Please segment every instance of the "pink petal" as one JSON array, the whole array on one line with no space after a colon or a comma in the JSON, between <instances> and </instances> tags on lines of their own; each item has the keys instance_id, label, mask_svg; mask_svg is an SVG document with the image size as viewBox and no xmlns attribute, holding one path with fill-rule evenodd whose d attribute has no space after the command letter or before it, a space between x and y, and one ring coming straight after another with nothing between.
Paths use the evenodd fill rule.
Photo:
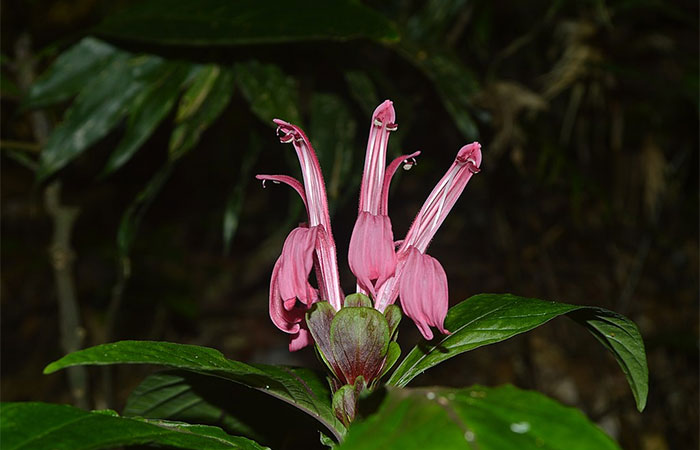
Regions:
<instances>
[{"instance_id":1,"label":"pink petal","mask_svg":"<svg viewBox=\"0 0 700 450\"><path fill-rule=\"evenodd\" d=\"M365 211L361 211L355 224L349 247L348 260L351 270L358 280L358 285L375 296L376 288L382 285L389 277L393 276L396 264L396 257L394 247L393 234L390 219L385 215L376 215Z\"/></svg>"},{"instance_id":2,"label":"pink petal","mask_svg":"<svg viewBox=\"0 0 700 450\"><path fill-rule=\"evenodd\" d=\"M300 324L303 318L303 314L299 314L298 308L290 310L284 309L283 301L279 289L279 273L281 265L281 257L274 265L270 286L269 301L269 311L272 322L282 331L289 334L294 334L299 332Z\"/></svg>"},{"instance_id":3,"label":"pink petal","mask_svg":"<svg viewBox=\"0 0 700 450\"><path fill-rule=\"evenodd\" d=\"M297 333L290 337L289 347L289 351L292 352L297 351L313 343L313 339L306 325L303 321L302 325Z\"/></svg>"},{"instance_id":4,"label":"pink petal","mask_svg":"<svg viewBox=\"0 0 700 450\"><path fill-rule=\"evenodd\" d=\"M280 295L287 310L291 310L297 299L309 306L313 301L315 296L313 290L308 281L309 276L313 267L313 254L317 238L317 227L306 228L298 227L291 231L285 241L280 259L280 267L278 277Z\"/></svg>"},{"instance_id":5,"label":"pink petal","mask_svg":"<svg viewBox=\"0 0 700 450\"><path fill-rule=\"evenodd\" d=\"M319 231L316 246L317 268L321 276L317 279L324 300L328 300L336 310L340 309L344 296L340 285L335 243L332 235L325 186L319 162L308 138L299 127L276 118L274 122L278 125L278 134L281 142L293 144L300 163L310 227L318 227Z\"/></svg>"},{"instance_id":6,"label":"pink petal","mask_svg":"<svg viewBox=\"0 0 700 450\"><path fill-rule=\"evenodd\" d=\"M436 327L444 334L450 334L443 325L448 309L448 287L447 278L443 268L435 258L422 253L414 247L410 247L400 280L399 292L402 308L405 314L413 320L423 336L428 340L434 338L430 326Z\"/></svg>"}]
</instances>

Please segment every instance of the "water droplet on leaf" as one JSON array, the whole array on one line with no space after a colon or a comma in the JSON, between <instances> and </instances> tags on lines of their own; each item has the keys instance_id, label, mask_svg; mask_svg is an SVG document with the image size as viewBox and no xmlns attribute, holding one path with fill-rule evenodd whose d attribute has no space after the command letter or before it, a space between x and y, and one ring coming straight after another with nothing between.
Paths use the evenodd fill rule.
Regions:
<instances>
[{"instance_id":1,"label":"water droplet on leaf","mask_svg":"<svg viewBox=\"0 0 700 450\"><path fill-rule=\"evenodd\" d=\"M523 422L514 423L510 424L510 430L515 433L522 434L526 433L530 430L530 426L529 422L527 422L523 421Z\"/></svg>"}]
</instances>

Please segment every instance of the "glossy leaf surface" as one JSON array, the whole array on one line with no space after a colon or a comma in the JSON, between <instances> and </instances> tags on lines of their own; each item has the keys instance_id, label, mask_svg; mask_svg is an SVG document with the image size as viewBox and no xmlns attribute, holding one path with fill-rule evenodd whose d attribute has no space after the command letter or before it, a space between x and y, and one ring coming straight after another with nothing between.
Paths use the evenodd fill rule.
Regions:
<instances>
[{"instance_id":1,"label":"glossy leaf surface","mask_svg":"<svg viewBox=\"0 0 700 450\"><path fill-rule=\"evenodd\" d=\"M47 366L43 372L52 373L66 367L82 365L141 364L152 364L217 376L242 384L278 398L304 411L322 423L338 436L342 435L344 428L337 420L330 408L330 393L325 379L308 370L258 364L248 364L227 359L217 350L204 347L163 342L147 341L122 341L100 345L69 354Z\"/></svg>"},{"instance_id":2,"label":"glossy leaf surface","mask_svg":"<svg viewBox=\"0 0 700 450\"><path fill-rule=\"evenodd\" d=\"M479 294L449 309L444 326L453 333L429 342L424 341L414 348L400 364L389 379L388 384L401 387L406 386L412 379L441 362L460 354L488 344L499 342L537 327L558 316L566 315L589 330L613 354L626 376L635 398L639 411L645 407L648 390L648 373L644 345L636 325L624 316L601 308L572 305L504 294Z\"/></svg>"},{"instance_id":3,"label":"glossy leaf surface","mask_svg":"<svg viewBox=\"0 0 700 450\"><path fill-rule=\"evenodd\" d=\"M220 428L159 420L120 417L116 412L107 410L88 412L71 406L42 403L3 403L0 407L0 431L2 435L3 449L10 450L30 449L35 450L51 449L60 450L105 449L128 445L150 444L184 449L211 450L238 449L243 450L260 450L264 448L249 439L226 434Z\"/></svg>"},{"instance_id":4,"label":"glossy leaf surface","mask_svg":"<svg viewBox=\"0 0 700 450\"><path fill-rule=\"evenodd\" d=\"M338 450L372 450L475 449L484 450L535 449L586 450L592 449L605 450L619 449L616 443L577 409L564 406L541 394L508 385L494 388L476 386L464 389L429 388L415 389L390 389L377 412L364 421L352 425L344 442Z\"/></svg>"},{"instance_id":5,"label":"glossy leaf surface","mask_svg":"<svg viewBox=\"0 0 700 450\"><path fill-rule=\"evenodd\" d=\"M44 179L63 167L112 130L122 119L133 105L136 98L144 88L160 76L160 72L164 67L164 60L154 57L129 57L125 55L118 55L113 57L107 65L82 90L66 113L62 123L54 129L41 153L38 177Z\"/></svg>"}]
</instances>

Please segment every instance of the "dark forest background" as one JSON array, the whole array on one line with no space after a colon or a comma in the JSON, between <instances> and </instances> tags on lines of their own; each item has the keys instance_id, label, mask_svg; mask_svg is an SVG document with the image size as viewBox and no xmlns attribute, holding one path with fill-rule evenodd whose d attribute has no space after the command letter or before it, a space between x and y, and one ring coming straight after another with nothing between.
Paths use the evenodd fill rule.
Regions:
<instances>
[{"instance_id":1,"label":"dark forest background","mask_svg":"<svg viewBox=\"0 0 700 450\"><path fill-rule=\"evenodd\" d=\"M1 156L2 171L1 400L36 400L75 403L92 408L119 408L149 368L89 369L87 380L68 380L65 374L42 375L43 367L72 348L121 339L154 339L216 347L233 360L318 366L312 350L288 354L286 337L271 324L267 310L268 278L287 231L303 217L301 203L285 188L260 189L255 173L298 173L290 147L279 144L270 121L275 116L302 125L318 152L327 181L345 291L354 285L346 263L347 246L357 210L357 197L371 110L387 97L394 101L399 129L390 142L389 156L422 150L418 165L394 182L389 208L397 237L404 234L421 204L463 144L479 139L485 149L482 170L470 183L430 247L447 271L452 304L481 292L506 292L576 304L597 305L625 314L639 325L647 347L651 377L648 409L638 414L624 376L614 361L586 332L559 319L540 329L454 359L415 380L422 385L512 384L539 391L581 409L629 450L698 448L698 2L614 1L555 2L481 1L368 1L358 10L353 2L327 3L322 10L337 8L337 23L302 22L293 34L280 27L309 2L226 2L30 1L2 1ZM405 350L420 336L409 320L403 320L400 342ZM121 73L113 61L129 61L130 69Z\"/></svg>"}]
</instances>

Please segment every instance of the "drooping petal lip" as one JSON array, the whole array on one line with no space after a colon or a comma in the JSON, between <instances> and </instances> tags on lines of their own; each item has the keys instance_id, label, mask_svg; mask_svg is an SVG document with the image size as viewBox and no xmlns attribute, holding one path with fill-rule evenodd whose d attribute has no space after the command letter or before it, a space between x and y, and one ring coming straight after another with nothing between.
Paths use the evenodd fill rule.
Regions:
<instances>
[{"instance_id":1,"label":"drooping petal lip","mask_svg":"<svg viewBox=\"0 0 700 450\"><path fill-rule=\"evenodd\" d=\"M392 227L388 216L382 215L377 215L364 211L360 211L352 235L349 247L348 258L350 269L357 278L360 287L375 296L377 287L381 286L388 278L394 275L396 260Z\"/></svg>"},{"instance_id":2,"label":"drooping petal lip","mask_svg":"<svg viewBox=\"0 0 700 450\"><path fill-rule=\"evenodd\" d=\"M285 241L280 259L280 268L278 274L278 287L285 309L292 310L298 299L308 307L318 299L317 293L308 281L313 265L313 254L316 244L318 227L297 227L290 233Z\"/></svg>"},{"instance_id":3,"label":"drooping petal lip","mask_svg":"<svg viewBox=\"0 0 700 450\"><path fill-rule=\"evenodd\" d=\"M432 326L437 328L444 334L450 334L443 325L448 309L448 284L446 274L440 263L434 258L426 254L422 254L416 247L410 247L408 253L403 273L400 282L399 296L404 313L414 321L423 336L428 340L433 338Z\"/></svg>"}]
</instances>

